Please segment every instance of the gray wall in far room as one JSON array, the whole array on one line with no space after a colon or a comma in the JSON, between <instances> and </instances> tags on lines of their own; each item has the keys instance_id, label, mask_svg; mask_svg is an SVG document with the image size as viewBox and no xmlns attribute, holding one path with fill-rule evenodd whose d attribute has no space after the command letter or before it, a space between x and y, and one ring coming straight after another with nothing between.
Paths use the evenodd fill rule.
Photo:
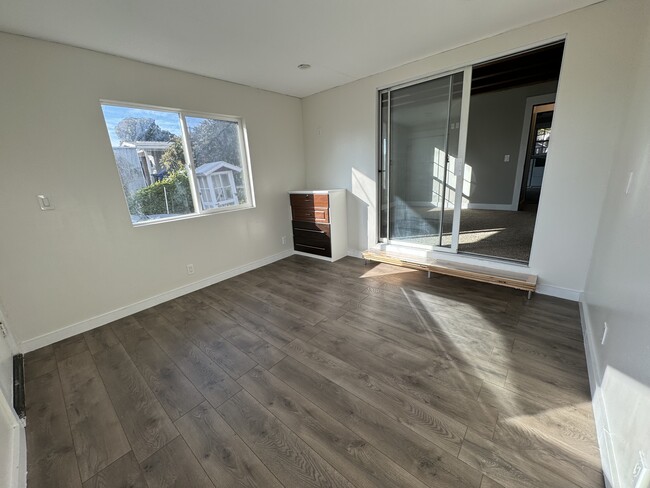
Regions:
<instances>
[{"instance_id":1,"label":"gray wall in far room","mask_svg":"<svg viewBox=\"0 0 650 488\"><path fill-rule=\"evenodd\" d=\"M467 171L471 171L470 204L511 205L522 133L524 112L527 98L552 93L557 90L557 81L538 84L471 96L470 107L466 163L472 169L466 168L465 179L469 179ZM504 162L504 155L510 155L510 162Z\"/></svg>"}]
</instances>

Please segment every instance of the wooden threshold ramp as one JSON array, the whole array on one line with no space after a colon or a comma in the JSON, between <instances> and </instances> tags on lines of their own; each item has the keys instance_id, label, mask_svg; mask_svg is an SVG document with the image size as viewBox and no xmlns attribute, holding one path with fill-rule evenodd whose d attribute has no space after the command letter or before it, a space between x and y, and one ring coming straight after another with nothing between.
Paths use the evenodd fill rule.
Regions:
<instances>
[{"instance_id":1,"label":"wooden threshold ramp","mask_svg":"<svg viewBox=\"0 0 650 488\"><path fill-rule=\"evenodd\" d=\"M535 275L506 271L442 260L420 258L378 250L366 250L361 254L365 260L390 264L430 272L508 287L528 291L529 295L536 290L537 276Z\"/></svg>"}]
</instances>

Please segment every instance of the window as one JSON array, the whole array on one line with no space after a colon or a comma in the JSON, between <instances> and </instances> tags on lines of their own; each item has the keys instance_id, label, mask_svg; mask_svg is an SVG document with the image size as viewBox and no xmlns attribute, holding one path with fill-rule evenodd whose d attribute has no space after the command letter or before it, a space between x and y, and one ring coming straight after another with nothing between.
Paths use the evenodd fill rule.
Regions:
<instances>
[{"instance_id":1,"label":"window","mask_svg":"<svg viewBox=\"0 0 650 488\"><path fill-rule=\"evenodd\" d=\"M185 216L252 207L254 202L250 177L248 152L245 141L242 120L235 117L196 115L174 110L102 102L102 108L124 194L133 224L172 219Z\"/></svg>"}]
</instances>

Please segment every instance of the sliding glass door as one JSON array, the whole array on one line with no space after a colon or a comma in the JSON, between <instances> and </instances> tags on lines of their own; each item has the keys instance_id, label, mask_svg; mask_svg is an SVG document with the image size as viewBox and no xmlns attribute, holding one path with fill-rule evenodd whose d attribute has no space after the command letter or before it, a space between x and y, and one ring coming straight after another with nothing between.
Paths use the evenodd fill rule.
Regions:
<instances>
[{"instance_id":1,"label":"sliding glass door","mask_svg":"<svg viewBox=\"0 0 650 488\"><path fill-rule=\"evenodd\" d=\"M425 81L380 91L380 168L381 194L380 237L387 242L431 249L438 248L456 251L458 240L459 213L462 188L462 177L468 103L469 84L471 67L459 72Z\"/></svg>"}]
</instances>

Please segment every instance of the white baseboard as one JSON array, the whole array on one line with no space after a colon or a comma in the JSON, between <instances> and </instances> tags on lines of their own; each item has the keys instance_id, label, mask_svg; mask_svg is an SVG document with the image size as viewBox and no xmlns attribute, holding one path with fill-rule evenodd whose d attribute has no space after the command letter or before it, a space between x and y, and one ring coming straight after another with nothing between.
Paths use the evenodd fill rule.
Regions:
<instances>
[{"instance_id":1,"label":"white baseboard","mask_svg":"<svg viewBox=\"0 0 650 488\"><path fill-rule=\"evenodd\" d=\"M555 297L577 302L579 303L582 292L577 290L560 287L552 285L544 284L538 284L536 289L536 293Z\"/></svg>"},{"instance_id":2,"label":"white baseboard","mask_svg":"<svg viewBox=\"0 0 650 488\"><path fill-rule=\"evenodd\" d=\"M300 251L293 251L292 255L296 255L308 257L329 262L333 262L332 258L326 256L322 256L314 254L312 254Z\"/></svg>"},{"instance_id":3,"label":"white baseboard","mask_svg":"<svg viewBox=\"0 0 650 488\"><path fill-rule=\"evenodd\" d=\"M171 290L137 302L96 316L22 342L19 347L23 353L29 352L109 323L178 297L252 270L264 266L293 255L294 251L290 249L223 272Z\"/></svg>"},{"instance_id":4,"label":"white baseboard","mask_svg":"<svg viewBox=\"0 0 650 488\"><path fill-rule=\"evenodd\" d=\"M471 203L471 201L468 205L468 209L492 210L507 211L515 211L517 210L516 206L514 209L512 204L500 204L478 203Z\"/></svg>"},{"instance_id":5,"label":"white baseboard","mask_svg":"<svg viewBox=\"0 0 650 488\"><path fill-rule=\"evenodd\" d=\"M607 488L616 488L620 486L617 467L613 449L607 413L603 396L599 384L601 376L601 372L595 356L596 344L592 332L591 321L588 307L584 301L584 297L581 293L579 303L582 329L591 395L598 442L600 449L601 463Z\"/></svg>"},{"instance_id":6,"label":"white baseboard","mask_svg":"<svg viewBox=\"0 0 650 488\"><path fill-rule=\"evenodd\" d=\"M595 344L593 336L591 333L591 320L588 307L584 300L584 294L581 294L579 302L579 306L583 336L587 361L590 386L592 390L592 396L601 374L599 366L594 357Z\"/></svg>"}]
</instances>

